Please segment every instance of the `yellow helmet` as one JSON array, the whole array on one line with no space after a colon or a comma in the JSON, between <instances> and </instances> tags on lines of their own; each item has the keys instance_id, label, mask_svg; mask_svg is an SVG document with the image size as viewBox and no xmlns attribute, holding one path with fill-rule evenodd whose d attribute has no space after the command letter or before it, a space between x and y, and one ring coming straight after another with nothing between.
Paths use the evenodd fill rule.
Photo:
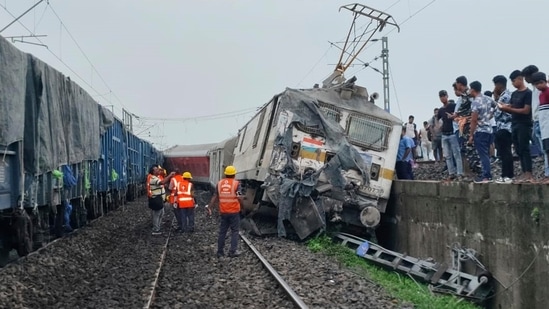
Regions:
<instances>
[{"instance_id":1,"label":"yellow helmet","mask_svg":"<svg viewBox=\"0 0 549 309\"><path fill-rule=\"evenodd\" d=\"M225 169L224 174L229 176L236 175L236 169L235 167L231 165L232 166L227 166Z\"/></svg>"},{"instance_id":2,"label":"yellow helmet","mask_svg":"<svg viewBox=\"0 0 549 309\"><path fill-rule=\"evenodd\" d=\"M183 178L188 179L192 179L192 176L190 172L184 172L182 176Z\"/></svg>"}]
</instances>

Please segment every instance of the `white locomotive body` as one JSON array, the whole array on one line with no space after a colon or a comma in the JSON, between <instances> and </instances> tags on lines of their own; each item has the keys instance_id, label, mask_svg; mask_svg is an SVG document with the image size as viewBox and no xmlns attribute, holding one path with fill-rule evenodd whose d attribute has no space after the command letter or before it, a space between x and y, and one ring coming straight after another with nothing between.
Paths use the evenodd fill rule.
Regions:
<instances>
[{"instance_id":1,"label":"white locomotive body","mask_svg":"<svg viewBox=\"0 0 549 309\"><path fill-rule=\"evenodd\" d=\"M238 172L236 178L242 181L245 197L243 208L252 215L262 207L275 207L278 218L278 235L285 236L284 220L288 220L301 239L326 226L326 221L339 222L362 227L373 228L380 223L380 214L384 212L390 193L401 130L401 121L369 100L366 89L355 85L351 82L335 87L324 89L287 89L262 107L259 111L239 132L234 151L234 165Z\"/></svg>"}]
</instances>

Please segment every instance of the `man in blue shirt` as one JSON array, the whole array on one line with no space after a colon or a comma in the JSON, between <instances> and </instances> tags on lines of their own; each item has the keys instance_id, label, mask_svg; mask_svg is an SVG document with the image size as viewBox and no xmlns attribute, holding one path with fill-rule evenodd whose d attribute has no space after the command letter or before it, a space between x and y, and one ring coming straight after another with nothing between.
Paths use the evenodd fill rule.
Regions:
<instances>
[{"instance_id":1,"label":"man in blue shirt","mask_svg":"<svg viewBox=\"0 0 549 309\"><path fill-rule=\"evenodd\" d=\"M494 112L494 118L496 122L495 139L495 144L498 156L501 162L501 177L496 179L496 183L511 184L514 177L514 171L512 149L512 118L511 114L504 112L498 108ZM511 97L511 93L507 88L507 78L502 75L498 75L493 78L495 100L502 104L509 104Z\"/></svg>"},{"instance_id":2,"label":"man in blue shirt","mask_svg":"<svg viewBox=\"0 0 549 309\"><path fill-rule=\"evenodd\" d=\"M451 181L456 180L461 181L463 177L463 163L460 151L460 147L458 137L454 132L452 116L455 115L455 103L451 103L448 99L448 94L444 89L439 92L439 98L442 105L438 112L437 119L442 120L442 125L441 129L442 133L442 146L448 172L449 176L446 180Z\"/></svg>"},{"instance_id":3,"label":"man in blue shirt","mask_svg":"<svg viewBox=\"0 0 549 309\"><path fill-rule=\"evenodd\" d=\"M406 136L406 126L403 126L397 156L397 160L395 169L397 174L398 179L406 179L413 180L412 161L413 159L412 150L415 145L414 141L410 137Z\"/></svg>"},{"instance_id":4,"label":"man in blue shirt","mask_svg":"<svg viewBox=\"0 0 549 309\"><path fill-rule=\"evenodd\" d=\"M474 144L480 158L482 170L480 177L475 180L475 183L486 183L492 181L490 159L489 151L492 140L492 126L490 120L493 116L494 109L496 104L491 98L482 94L482 86L480 82L475 81L470 84L470 93L474 99L471 105L471 114L470 135L468 141L469 144Z\"/></svg>"}]
</instances>

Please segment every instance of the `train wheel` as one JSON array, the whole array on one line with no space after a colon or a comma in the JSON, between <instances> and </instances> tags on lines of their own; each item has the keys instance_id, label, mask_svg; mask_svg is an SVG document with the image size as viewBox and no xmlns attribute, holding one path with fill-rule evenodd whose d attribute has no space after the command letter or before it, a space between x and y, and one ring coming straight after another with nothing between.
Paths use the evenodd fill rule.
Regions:
<instances>
[{"instance_id":1,"label":"train wheel","mask_svg":"<svg viewBox=\"0 0 549 309\"><path fill-rule=\"evenodd\" d=\"M58 238L63 236L64 215L65 208L63 204L54 206L56 208L56 212L54 214L54 232L56 237Z\"/></svg>"},{"instance_id":2,"label":"train wheel","mask_svg":"<svg viewBox=\"0 0 549 309\"><path fill-rule=\"evenodd\" d=\"M87 209L88 209L87 214L88 215L87 217L88 221L90 221L94 219L96 215L96 208L95 199L96 201L95 195L91 195L86 199Z\"/></svg>"},{"instance_id":3,"label":"train wheel","mask_svg":"<svg viewBox=\"0 0 549 309\"><path fill-rule=\"evenodd\" d=\"M32 238L33 232L32 223L30 218L27 213L23 210L21 210L21 213L17 215L16 223L17 235L17 251L19 256L24 256L32 252L33 248L33 243Z\"/></svg>"},{"instance_id":4,"label":"train wheel","mask_svg":"<svg viewBox=\"0 0 549 309\"><path fill-rule=\"evenodd\" d=\"M0 248L0 267L4 267L8 262L9 264L10 258L10 251L11 250L2 248L1 250Z\"/></svg>"},{"instance_id":5,"label":"train wheel","mask_svg":"<svg viewBox=\"0 0 549 309\"><path fill-rule=\"evenodd\" d=\"M85 225L87 225L87 209L85 205L85 198L81 197L79 200L80 216L80 223L79 227L81 227Z\"/></svg>"},{"instance_id":6,"label":"train wheel","mask_svg":"<svg viewBox=\"0 0 549 309\"><path fill-rule=\"evenodd\" d=\"M99 194L97 197L96 206L97 204L97 212L98 218L103 216L104 211L103 204L103 194Z\"/></svg>"},{"instance_id":7,"label":"train wheel","mask_svg":"<svg viewBox=\"0 0 549 309\"><path fill-rule=\"evenodd\" d=\"M72 206L72 210L70 216L70 224L72 228L76 228L80 227L80 216L82 211L81 211L79 203L79 199L74 199L69 201ZM64 222L65 226L66 222Z\"/></svg>"},{"instance_id":8,"label":"train wheel","mask_svg":"<svg viewBox=\"0 0 549 309\"><path fill-rule=\"evenodd\" d=\"M128 188L126 199L127 201L131 201L135 200L136 194L135 186L133 185L129 185Z\"/></svg>"},{"instance_id":9,"label":"train wheel","mask_svg":"<svg viewBox=\"0 0 549 309\"><path fill-rule=\"evenodd\" d=\"M114 207L115 209L119 208L122 204L121 191L117 190L114 199L115 199L114 204L115 205Z\"/></svg>"},{"instance_id":10,"label":"train wheel","mask_svg":"<svg viewBox=\"0 0 549 309\"><path fill-rule=\"evenodd\" d=\"M102 194L100 199L101 215L102 216L104 216L108 211L108 195L106 194Z\"/></svg>"}]
</instances>

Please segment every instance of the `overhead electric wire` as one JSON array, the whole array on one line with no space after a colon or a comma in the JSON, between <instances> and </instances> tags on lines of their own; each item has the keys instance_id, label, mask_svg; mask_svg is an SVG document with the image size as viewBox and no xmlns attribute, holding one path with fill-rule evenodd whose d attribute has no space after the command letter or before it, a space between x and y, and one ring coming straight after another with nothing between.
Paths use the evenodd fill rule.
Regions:
<instances>
[{"instance_id":1,"label":"overhead electric wire","mask_svg":"<svg viewBox=\"0 0 549 309\"><path fill-rule=\"evenodd\" d=\"M98 95L100 95L100 92L96 89L79 74L74 70L56 54L51 50L50 50L44 42L37 37L33 31L32 31L24 24L19 20L17 22L24 28L40 43L44 46L45 46L47 51L51 54L62 64L71 72L77 77L86 85ZM14 18L16 18L16 16L9 11L5 5L0 4L0 8L1 7L10 15ZM113 102L108 102L111 103Z\"/></svg>"},{"instance_id":2,"label":"overhead electric wire","mask_svg":"<svg viewBox=\"0 0 549 309\"><path fill-rule=\"evenodd\" d=\"M119 102L122 107L123 108L127 110L128 109L123 103L118 96L114 92L103 77L101 73L98 71L96 67L88 56L84 51L80 45L76 40L70 31L55 10L52 5L48 2L48 5L53 13L58 19L60 21L61 25L65 30L71 39L88 62L92 68L93 70L99 77L104 84L104 85L109 91Z\"/></svg>"},{"instance_id":3,"label":"overhead electric wire","mask_svg":"<svg viewBox=\"0 0 549 309\"><path fill-rule=\"evenodd\" d=\"M398 98L398 94L396 88L396 87L393 76L392 70L390 65L388 65L389 72L391 79L390 77L393 86L393 90L394 92L397 105L397 106L399 113L400 118L402 119L402 113L400 107L399 101Z\"/></svg>"},{"instance_id":4,"label":"overhead electric wire","mask_svg":"<svg viewBox=\"0 0 549 309\"><path fill-rule=\"evenodd\" d=\"M307 78L318 65L326 56L330 50L333 44L328 47L328 48L324 53L322 56L313 66L308 72L299 82L296 86L296 88L300 86L303 81Z\"/></svg>"},{"instance_id":5,"label":"overhead electric wire","mask_svg":"<svg viewBox=\"0 0 549 309\"><path fill-rule=\"evenodd\" d=\"M259 109L255 106L254 108L250 108L228 112L200 116L186 117L167 118L147 117L137 117L141 121L158 121L158 122L162 121L166 122L167 121L181 122L195 120L210 120L227 118L239 116L255 112Z\"/></svg>"},{"instance_id":6,"label":"overhead electric wire","mask_svg":"<svg viewBox=\"0 0 549 309\"><path fill-rule=\"evenodd\" d=\"M432 0L424 6L412 14L402 22L399 25L401 26L410 20L422 11L438 0ZM376 44L376 43L381 40L376 40L378 41L373 41L373 44L368 45L370 46L365 47L366 50ZM393 27L392 29L387 32L384 36L386 36L398 28ZM395 4L399 2L401 1L397 1Z\"/></svg>"},{"instance_id":7,"label":"overhead electric wire","mask_svg":"<svg viewBox=\"0 0 549 309\"><path fill-rule=\"evenodd\" d=\"M403 25L422 11L438 0L432 0L432 1L428 3L424 6L412 14L399 25ZM371 44L367 46L365 46L364 50L368 49L373 46L379 41L382 41L378 39L374 40L370 40ZM403 0L398 0L386 9L384 11L388 10ZM389 31L383 36L386 36L398 28L393 27L390 31ZM360 62L367 67L367 63L363 61L357 57L356 60ZM370 26L371 22L371 21L366 25L362 26L359 30ZM339 47L334 44L338 42L328 42L332 45L334 45L339 48ZM373 29L368 31L367 32L366 30L364 34L368 33L377 29Z\"/></svg>"},{"instance_id":8,"label":"overhead electric wire","mask_svg":"<svg viewBox=\"0 0 549 309\"><path fill-rule=\"evenodd\" d=\"M47 5L44 7L44 11L43 11L41 16L39 20L38 19L38 24L36 21L36 17L35 19L34 27L34 31L36 31L36 27L39 26L43 19L48 8L48 5ZM47 4L49 4L49 0L47 0ZM36 16L36 14L34 15Z\"/></svg>"}]
</instances>

